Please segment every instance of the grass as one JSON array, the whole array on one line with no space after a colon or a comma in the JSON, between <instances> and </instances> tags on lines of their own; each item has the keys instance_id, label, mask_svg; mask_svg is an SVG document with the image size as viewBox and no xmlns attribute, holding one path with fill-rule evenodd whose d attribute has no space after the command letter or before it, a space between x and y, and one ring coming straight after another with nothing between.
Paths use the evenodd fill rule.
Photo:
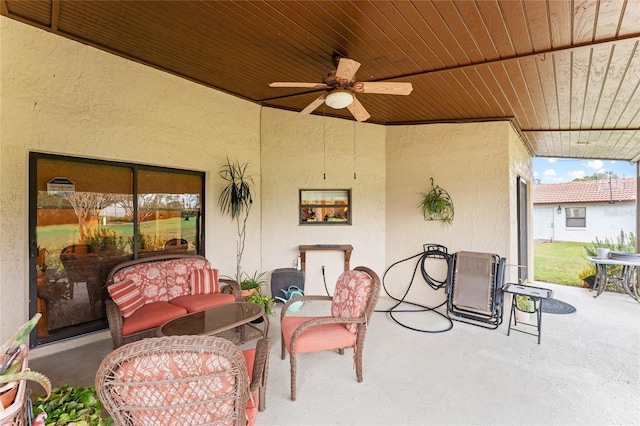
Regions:
<instances>
[{"instance_id":1,"label":"grass","mask_svg":"<svg viewBox=\"0 0 640 426\"><path fill-rule=\"evenodd\" d=\"M195 220L185 221L179 217L147 221L142 223L140 227L141 233L149 235L163 242L172 238L181 237L191 241L195 240L196 228ZM72 224L41 226L37 227L37 238L39 246L47 248L50 253L57 251L70 244L78 243L79 230L77 222ZM105 229L111 232L115 232L118 237L131 237L133 233L133 223L114 223L106 226L97 226L96 229Z\"/></svg>"},{"instance_id":2,"label":"grass","mask_svg":"<svg viewBox=\"0 0 640 426\"><path fill-rule=\"evenodd\" d=\"M536 244L534 250L534 280L573 286L582 286L582 281L579 276L580 272L593 264L586 259L586 254L585 247L590 243L572 242L547 242Z\"/></svg>"}]
</instances>

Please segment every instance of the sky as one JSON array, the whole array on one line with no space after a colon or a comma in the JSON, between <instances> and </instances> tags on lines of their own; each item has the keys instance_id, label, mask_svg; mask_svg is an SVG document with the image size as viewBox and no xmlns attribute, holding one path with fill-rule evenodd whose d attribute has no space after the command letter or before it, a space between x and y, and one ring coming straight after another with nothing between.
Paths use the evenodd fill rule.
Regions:
<instances>
[{"instance_id":1,"label":"sky","mask_svg":"<svg viewBox=\"0 0 640 426\"><path fill-rule=\"evenodd\" d=\"M636 164L626 161L622 161L578 159L544 158L535 157L533 160L533 174L534 182L543 184L571 182L575 179L593 175L594 173L613 172L620 178L628 178L636 176Z\"/></svg>"}]
</instances>

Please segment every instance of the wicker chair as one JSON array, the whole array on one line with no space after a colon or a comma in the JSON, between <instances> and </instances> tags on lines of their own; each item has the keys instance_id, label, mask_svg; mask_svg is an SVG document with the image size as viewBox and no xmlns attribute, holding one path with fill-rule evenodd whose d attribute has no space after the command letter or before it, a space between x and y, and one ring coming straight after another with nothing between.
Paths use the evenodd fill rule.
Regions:
<instances>
[{"instance_id":1,"label":"wicker chair","mask_svg":"<svg viewBox=\"0 0 640 426\"><path fill-rule=\"evenodd\" d=\"M167 241L164 246L164 251L185 250L189 249L188 248L188 242L186 239L180 238L174 238Z\"/></svg>"},{"instance_id":2,"label":"wicker chair","mask_svg":"<svg viewBox=\"0 0 640 426\"><path fill-rule=\"evenodd\" d=\"M314 296L310 295L292 298L283 305L281 312L281 357L284 361L287 350L290 354L291 374L291 400L296 400L296 357L298 353L313 352L337 349L342 356L344 348L353 347L357 381L362 383L362 357L366 332L379 297L381 283L377 274L368 268L360 266L353 270L344 272L338 279L333 297L327 296ZM288 315L288 308L292 303L317 300L331 301L331 316L313 317Z\"/></svg>"},{"instance_id":3,"label":"wicker chair","mask_svg":"<svg viewBox=\"0 0 640 426\"><path fill-rule=\"evenodd\" d=\"M255 351L254 364L248 369L245 361L246 357L234 344L222 338L211 336L172 336L147 339L127 344L108 354L102 362L96 375L95 385L98 396L117 425L161 424L166 425L219 424L251 425L255 423L256 415L254 402L257 392L266 382L266 371L269 347L269 341L264 339L259 342ZM249 373L252 369L255 380L249 383Z\"/></svg>"}]
</instances>

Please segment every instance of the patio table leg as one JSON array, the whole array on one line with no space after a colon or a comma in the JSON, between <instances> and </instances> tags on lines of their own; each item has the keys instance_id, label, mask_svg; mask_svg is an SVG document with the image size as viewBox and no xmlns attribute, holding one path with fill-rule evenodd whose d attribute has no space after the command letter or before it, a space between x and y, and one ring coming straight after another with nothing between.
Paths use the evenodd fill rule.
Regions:
<instances>
[{"instance_id":1,"label":"patio table leg","mask_svg":"<svg viewBox=\"0 0 640 426\"><path fill-rule=\"evenodd\" d=\"M636 274L631 272L636 269L626 265L624 265L622 273L622 283L625 291L628 294L638 302L638 296L635 279L634 275Z\"/></svg>"},{"instance_id":2,"label":"patio table leg","mask_svg":"<svg viewBox=\"0 0 640 426\"><path fill-rule=\"evenodd\" d=\"M606 265L604 264L597 264L597 268L596 283L597 288L593 289L598 291L594 297L595 298L599 297L606 287L607 281L608 280L607 276Z\"/></svg>"}]
</instances>

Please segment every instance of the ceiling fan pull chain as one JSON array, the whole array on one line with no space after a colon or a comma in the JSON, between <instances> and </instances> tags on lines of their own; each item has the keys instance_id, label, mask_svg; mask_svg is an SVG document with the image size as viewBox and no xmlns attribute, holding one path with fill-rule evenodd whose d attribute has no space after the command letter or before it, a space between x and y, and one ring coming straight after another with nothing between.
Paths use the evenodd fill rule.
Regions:
<instances>
[{"instance_id":1,"label":"ceiling fan pull chain","mask_svg":"<svg viewBox=\"0 0 640 426\"><path fill-rule=\"evenodd\" d=\"M324 103L323 106L323 180L326 180L326 107Z\"/></svg>"},{"instance_id":2,"label":"ceiling fan pull chain","mask_svg":"<svg viewBox=\"0 0 640 426\"><path fill-rule=\"evenodd\" d=\"M357 179L356 170L356 120L354 120L353 123L353 134L354 138L353 143L353 164L354 170L353 177L355 181Z\"/></svg>"}]
</instances>

